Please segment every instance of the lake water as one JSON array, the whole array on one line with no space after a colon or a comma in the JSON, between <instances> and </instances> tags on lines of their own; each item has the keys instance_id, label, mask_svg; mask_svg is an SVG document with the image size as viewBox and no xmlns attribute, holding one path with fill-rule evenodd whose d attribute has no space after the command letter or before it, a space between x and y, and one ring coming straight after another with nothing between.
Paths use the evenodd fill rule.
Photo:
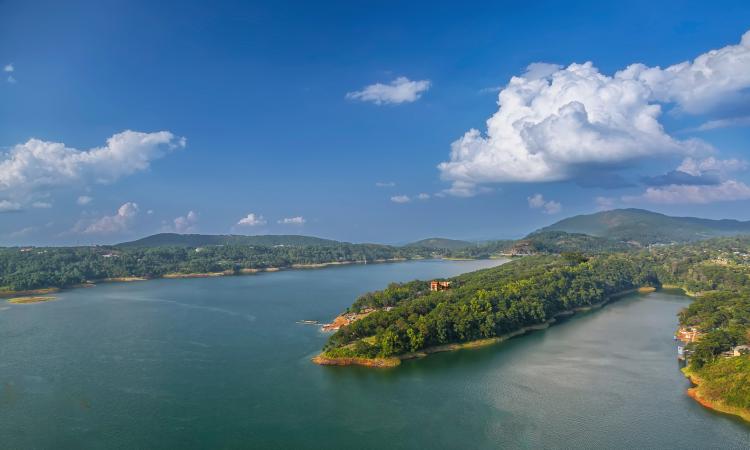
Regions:
<instances>
[{"instance_id":1,"label":"lake water","mask_svg":"<svg viewBox=\"0 0 750 450\"><path fill-rule=\"evenodd\" d=\"M496 261L420 261L210 279L170 280L114 284L62 292L58 301L40 304L0 306L0 448L181 448L750 448L750 427L739 420L704 409L684 394L688 384L679 371L672 337L678 311L690 302L683 296L662 293L627 297L601 310L577 316L551 328L487 348L434 355L387 370L317 366L309 362L327 339L317 327L294 322L305 319L328 320L348 306L358 294L385 286L390 281L449 276L500 263Z\"/></svg>"}]
</instances>

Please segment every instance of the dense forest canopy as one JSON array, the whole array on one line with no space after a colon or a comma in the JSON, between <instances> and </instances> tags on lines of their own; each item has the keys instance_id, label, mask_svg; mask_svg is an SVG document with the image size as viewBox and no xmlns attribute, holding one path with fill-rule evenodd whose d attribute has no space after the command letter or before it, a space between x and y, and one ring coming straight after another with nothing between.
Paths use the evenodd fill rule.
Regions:
<instances>
[{"instance_id":1,"label":"dense forest canopy","mask_svg":"<svg viewBox=\"0 0 750 450\"><path fill-rule=\"evenodd\" d=\"M643 286L677 285L691 291L706 293L681 315L681 321L710 331L705 342L697 345L707 349L695 352L705 357L696 359L696 364L714 360L718 354L734 345L747 342L750 319L750 302L747 297L750 286L750 238L721 238L693 244L657 247L618 253L565 253L558 255L528 257L494 268L450 278L452 289L432 293L426 280L391 284L385 290L368 293L357 299L349 310L356 312L372 309L377 311L341 329L331 336L324 350L331 357L387 357L421 350L432 346L504 335L526 326L544 323L559 313L601 302L616 293Z\"/></svg>"},{"instance_id":2,"label":"dense forest canopy","mask_svg":"<svg viewBox=\"0 0 750 450\"><path fill-rule=\"evenodd\" d=\"M285 235L252 236L214 235L182 235L167 233L113 246L0 248L0 290L17 291L53 287L68 287L87 282L109 278L136 277L153 278L172 273L182 274L224 272L231 274L249 270L300 265L342 262L369 262L386 260L442 257L465 258L487 258L502 254L537 254L556 253L578 249L593 253L625 249L629 246L602 238L556 232L540 234L520 241L489 241L481 243L470 243L464 248L461 241L427 240L424 246L413 244L401 247L375 244L353 244L305 236ZM442 244L452 248L440 248Z\"/></svg>"},{"instance_id":3,"label":"dense forest canopy","mask_svg":"<svg viewBox=\"0 0 750 450\"><path fill-rule=\"evenodd\" d=\"M298 265L351 261L368 262L398 258L409 259L431 256L431 251L419 248L404 248L370 244L355 244L337 243L333 245L279 246L223 245L200 247L171 246L167 247L113 247L109 246L44 248L0 248L0 288L16 291L52 287L67 287L91 281L110 278L131 277L155 278L171 273L209 273L216 272L239 273L244 269L260 269Z\"/></svg>"}]
</instances>

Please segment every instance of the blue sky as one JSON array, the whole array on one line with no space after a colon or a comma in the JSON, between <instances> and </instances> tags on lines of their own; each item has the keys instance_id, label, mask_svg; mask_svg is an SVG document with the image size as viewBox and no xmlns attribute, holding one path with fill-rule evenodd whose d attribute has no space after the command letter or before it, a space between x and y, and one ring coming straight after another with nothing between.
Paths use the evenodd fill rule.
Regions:
<instances>
[{"instance_id":1,"label":"blue sky","mask_svg":"<svg viewBox=\"0 0 750 450\"><path fill-rule=\"evenodd\" d=\"M310 234L344 240L398 243L431 236L477 239L516 237L567 216L615 207L641 207L671 214L750 220L750 179L748 172L750 41L739 43L750 27L750 7L744 2L627 2L551 2L532 5L422 2L173 2L41 2L5 0L0 9L0 245L112 243L162 231L257 234L274 233ZM703 65L694 59L718 49L721 53Z\"/></svg>"}]
</instances>

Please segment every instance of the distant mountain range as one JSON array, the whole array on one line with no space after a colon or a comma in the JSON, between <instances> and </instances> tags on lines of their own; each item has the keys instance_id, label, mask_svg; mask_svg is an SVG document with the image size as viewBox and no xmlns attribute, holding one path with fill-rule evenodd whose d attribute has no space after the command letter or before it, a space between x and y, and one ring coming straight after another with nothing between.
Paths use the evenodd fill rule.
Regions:
<instances>
[{"instance_id":1,"label":"distant mountain range","mask_svg":"<svg viewBox=\"0 0 750 450\"><path fill-rule=\"evenodd\" d=\"M702 240L713 237L743 234L750 234L750 221L740 221L727 219L717 220L689 217L675 217L640 209L617 209L590 214L571 217L539 230L529 235L551 231L561 231L569 233L578 233L611 239L616 241L633 242L643 245L660 243L687 242Z\"/></svg>"},{"instance_id":2,"label":"distant mountain range","mask_svg":"<svg viewBox=\"0 0 750 450\"><path fill-rule=\"evenodd\" d=\"M186 247L197 247L215 245L241 245L274 246L284 245L289 246L324 246L339 245L339 241L300 235L257 235L253 236L239 235L215 235L193 234L161 233L133 241L116 244L121 247L156 247L163 246Z\"/></svg>"},{"instance_id":3,"label":"distant mountain range","mask_svg":"<svg viewBox=\"0 0 750 450\"><path fill-rule=\"evenodd\" d=\"M478 248L515 249L522 253L525 249L569 249L579 246L583 248L618 249L626 248L620 243L628 243L632 246L687 242L696 241L713 237L746 234L750 234L750 221L740 221L727 219L717 220L688 217L675 217L640 209L618 209L570 217L538 230L517 241L490 241L481 243L436 237L421 240L402 246L453 251L468 249L473 251ZM347 244L334 240L298 235L215 235L162 233L117 245L123 247L155 247L164 246L197 247L215 245L294 246L331 246ZM587 239L585 235L597 238Z\"/></svg>"}]
</instances>

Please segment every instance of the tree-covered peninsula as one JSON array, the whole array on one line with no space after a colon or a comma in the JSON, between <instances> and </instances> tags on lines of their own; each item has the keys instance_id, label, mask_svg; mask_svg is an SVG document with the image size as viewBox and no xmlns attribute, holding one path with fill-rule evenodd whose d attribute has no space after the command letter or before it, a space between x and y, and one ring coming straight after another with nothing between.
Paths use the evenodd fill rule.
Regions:
<instances>
[{"instance_id":1,"label":"tree-covered peninsula","mask_svg":"<svg viewBox=\"0 0 750 450\"><path fill-rule=\"evenodd\" d=\"M658 278L652 266L642 264L641 259L625 254L602 255L587 257L577 254L568 254L561 256L533 256L524 258L493 268L466 274L450 279L450 289L432 292L427 281L418 281L391 285L385 290L366 294L357 299L350 309L354 312L375 311L343 328L331 336L324 349L323 356L329 358L379 358L410 357L424 350L446 345L502 337L528 327L545 324L559 315L601 303L614 295L644 286L658 285Z\"/></svg>"},{"instance_id":2,"label":"tree-covered peninsula","mask_svg":"<svg viewBox=\"0 0 750 450\"><path fill-rule=\"evenodd\" d=\"M527 257L493 268L466 274L449 279L450 289L431 290L428 280L389 285L385 290L365 294L358 298L348 310L359 318L331 335L321 354L314 360L321 364L387 366L397 365L400 360L422 356L428 353L495 342L548 324L559 316L602 304L621 293L644 287L673 287L682 289L695 297L695 301L679 315L680 326L694 328L700 337L687 346L691 355L687 372L700 386L695 395L706 404L750 419L750 355L746 346L750 343L750 237L737 238L720 238L690 244L654 247L637 251L589 255L578 253Z\"/></svg>"}]
</instances>

